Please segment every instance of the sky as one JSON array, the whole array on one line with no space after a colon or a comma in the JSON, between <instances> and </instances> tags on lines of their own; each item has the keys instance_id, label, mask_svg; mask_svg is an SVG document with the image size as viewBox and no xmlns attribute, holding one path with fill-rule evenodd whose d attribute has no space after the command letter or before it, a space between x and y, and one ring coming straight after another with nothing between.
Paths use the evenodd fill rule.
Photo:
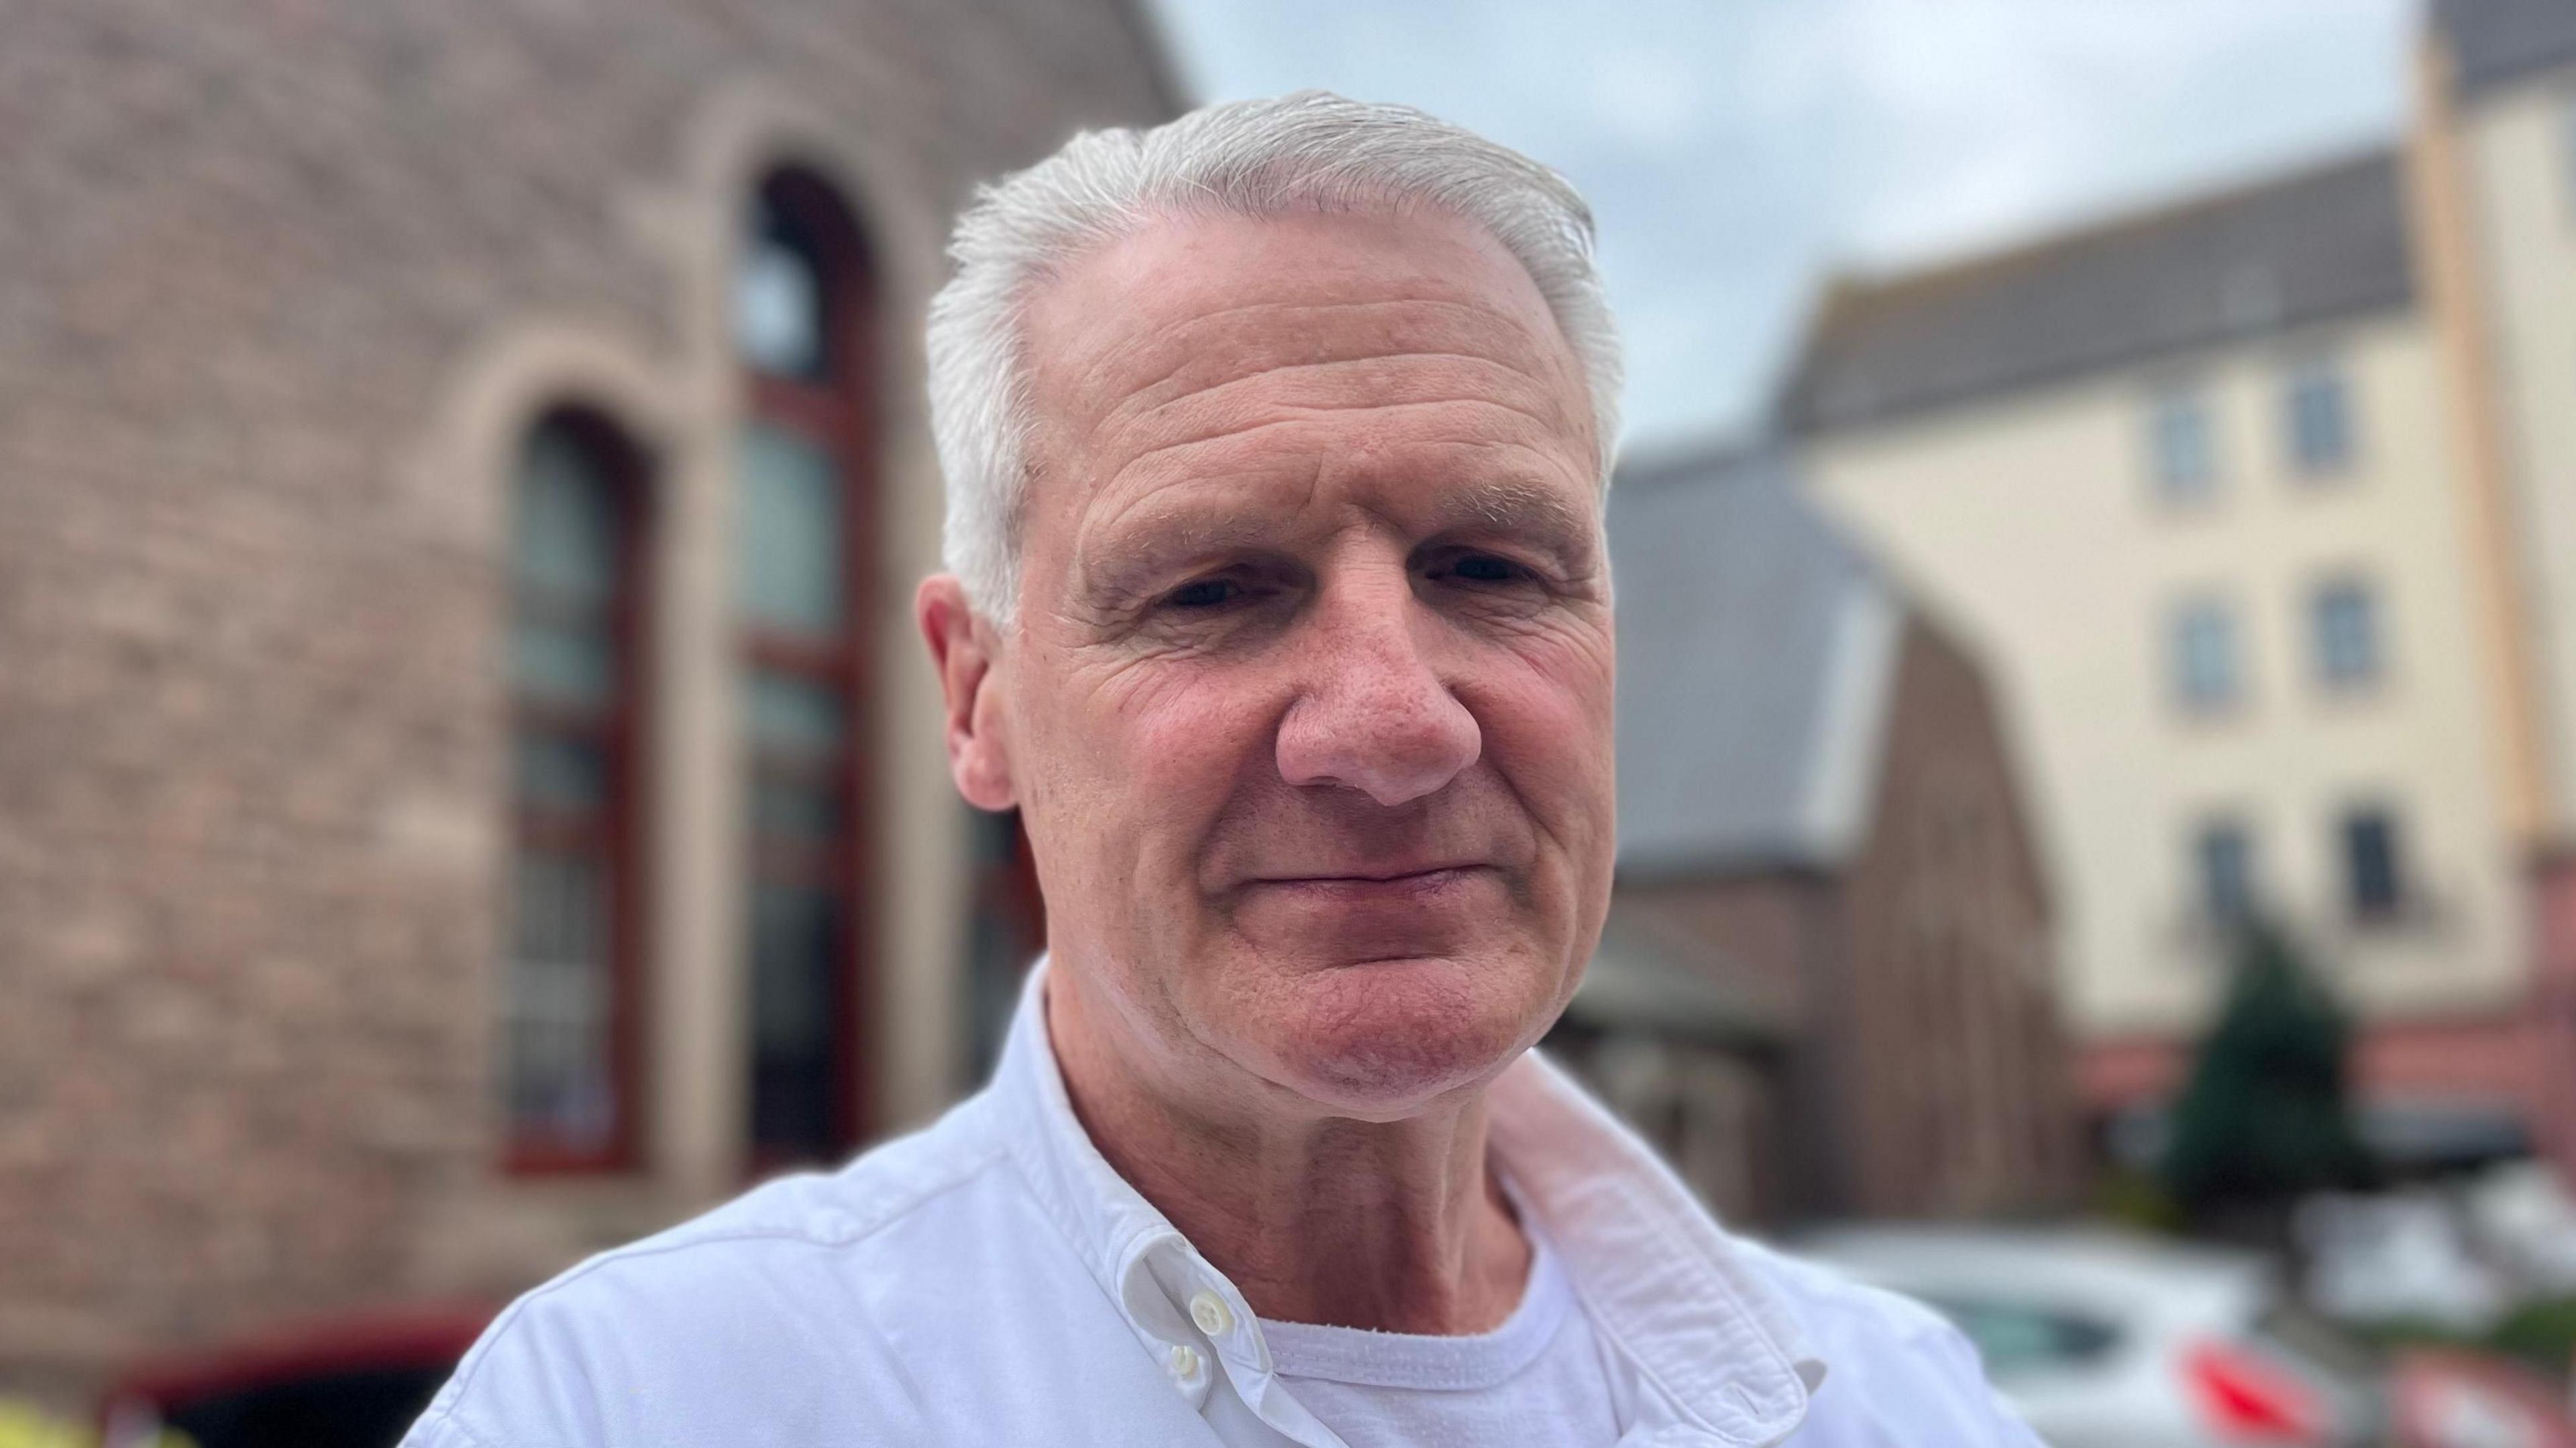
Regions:
<instances>
[{"instance_id":1,"label":"sky","mask_svg":"<svg viewBox=\"0 0 2576 1448\"><path fill-rule=\"evenodd\" d=\"M1599 258L1628 347L1627 445L1637 452L1741 435L1754 427L1824 280L1835 271L1883 272L1963 255L2207 188L2347 155L2393 138L2403 118L2416 0L1154 0L1186 90L1205 101L1315 87L1418 106L1532 155L1566 174L1591 200L1599 230Z\"/></svg>"}]
</instances>

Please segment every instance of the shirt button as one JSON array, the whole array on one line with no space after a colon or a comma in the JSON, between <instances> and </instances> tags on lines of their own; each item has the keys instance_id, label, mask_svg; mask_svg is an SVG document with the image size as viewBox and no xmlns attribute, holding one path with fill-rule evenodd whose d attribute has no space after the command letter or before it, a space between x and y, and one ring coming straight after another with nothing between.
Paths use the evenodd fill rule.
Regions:
<instances>
[{"instance_id":1,"label":"shirt button","mask_svg":"<svg viewBox=\"0 0 2576 1448\"><path fill-rule=\"evenodd\" d=\"M1170 1350L1169 1361L1171 1373L1175 1378L1188 1379L1196 1374L1199 1364L1199 1353L1188 1344L1173 1344Z\"/></svg>"},{"instance_id":2,"label":"shirt button","mask_svg":"<svg viewBox=\"0 0 2576 1448\"><path fill-rule=\"evenodd\" d=\"M1192 1319L1202 1332L1213 1338L1221 1336L1231 1329L1234 1317L1225 1302L1211 1291L1202 1290L1191 1299L1190 1308Z\"/></svg>"}]
</instances>

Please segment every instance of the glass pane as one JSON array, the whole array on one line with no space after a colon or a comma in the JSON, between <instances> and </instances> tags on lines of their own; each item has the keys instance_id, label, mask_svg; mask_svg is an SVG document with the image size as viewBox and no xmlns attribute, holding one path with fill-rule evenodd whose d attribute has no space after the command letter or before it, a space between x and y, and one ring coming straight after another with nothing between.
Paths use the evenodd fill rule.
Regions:
<instances>
[{"instance_id":1,"label":"glass pane","mask_svg":"<svg viewBox=\"0 0 2576 1448\"><path fill-rule=\"evenodd\" d=\"M845 814L837 791L794 781L764 778L753 781L753 830L757 836L828 844L838 839L844 827Z\"/></svg>"},{"instance_id":2,"label":"glass pane","mask_svg":"<svg viewBox=\"0 0 2576 1448\"><path fill-rule=\"evenodd\" d=\"M747 239L733 286L734 340L745 362L760 373L799 378L816 378L824 374L822 291L819 272L811 257L780 235L764 230Z\"/></svg>"},{"instance_id":3,"label":"glass pane","mask_svg":"<svg viewBox=\"0 0 2576 1448\"><path fill-rule=\"evenodd\" d=\"M2356 584L2333 585L2319 592L2314 605L2319 672L2328 684L2349 685L2366 682L2375 676L2379 664L2373 603L2368 592Z\"/></svg>"},{"instance_id":4,"label":"glass pane","mask_svg":"<svg viewBox=\"0 0 2576 1448\"><path fill-rule=\"evenodd\" d=\"M2347 395L2340 373L2321 366L2298 375L2291 384L2290 417L2294 459L2301 471L2313 473L2331 472L2342 468L2349 459L2351 448Z\"/></svg>"},{"instance_id":5,"label":"glass pane","mask_svg":"<svg viewBox=\"0 0 2576 1448\"><path fill-rule=\"evenodd\" d=\"M752 900L752 1132L755 1145L783 1155L817 1159L835 1148L833 1045L842 932L838 904L828 890L755 879Z\"/></svg>"},{"instance_id":6,"label":"glass pane","mask_svg":"<svg viewBox=\"0 0 2576 1448\"><path fill-rule=\"evenodd\" d=\"M785 752L803 756L836 754L847 743L849 727L846 702L839 688L806 678L765 670L752 670L746 676L746 709L751 739L756 750Z\"/></svg>"},{"instance_id":7,"label":"glass pane","mask_svg":"<svg viewBox=\"0 0 2576 1448\"><path fill-rule=\"evenodd\" d=\"M600 630L555 627L522 620L514 628L511 639L512 683L522 693L553 702L598 706L609 703L617 687L615 651L611 639Z\"/></svg>"},{"instance_id":8,"label":"glass pane","mask_svg":"<svg viewBox=\"0 0 2576 1448\"><path fill-rule=\"evenodd\" d=\"M2231 619L2220 607L2199 604L2186 609L2175 622L2174 648L2177 690L2185 704L2197 708L2215 707L2231 702L2238 691Z\"/></svg>"},{"instance_id":9,"label":"glass pane","mask_svg":"<svg viewBox=\"0 0 2576 1448\"><path fill-rule=\"evenodd\" d=\"M2243 829L2232 825L2211 826L2202 833L2198 845L2204 912L2215 921L2238 921L2249 915L2252 903L2250 843Z\"/></svg>"},{"instance_id":10,"label":"glass pane","mask_svg":"<svg viewBox=\"0 0 2576 1448\"><path fill-rule=\"evenodd\" d=\"M2208 415L2196 398L2184 394L2161 399L2156 407L2154 421L2154 446L2159 484L2167 497L2178 501L2201 498L2210 493L2215 471Z\"/></svg>"},{"instance_id":11,"label":"glass pane","mask_svg":"<svg viewBox=\"0 0 2576 1448\"><path fill-rule=\"evenodd\" d=\"M828 455L805 439L767 424L747 425L738 443L739 497L737 568L739 604L753 623L813 636L836 637L845 624L842 497L839 473Z\"/></svg>"},{"instance_id":12,"label":"glass pane","mask_svg":"<svg viewBox=\"0 0 2576 1448\"><path fill-rule=\"evenodd\" d=\"M2400 902L2401 895L2394 822L2384 813L2369 811L2349 816L2344 825L2351 909L2358 915L2391 912Z\"/></svg>"},{"instance_id":13,"label":"glass pane","mask_svg":"<svg viewBox=\"0 0 2576 1448\"><path fill-rule=\"evenodd\" d=\"M828 373L825 272L819 249L792 212L777 206L766 188L753 204L733 286L734 340L746 364L757 371L790 378L819 379Z\"/></svg>"},{"instance_id":14,"label":"glass pane","mask_svg":"<svg viewBox=\"0 0 2576 1448\"><path fill-rule=\"evenodd\" d=\"M517 797L522 803L556 810L588 812L603 807L607 801L607 763L604 749L590 741L524 730L516 738L515 776Z\"/></svg>"},{"instance_id":15,"label":"glass pane","mask_svg":"<svg viewBox=\"0 0 2576 1448\"><path fill-rule=\"evenodd\" d=\"M523 849L514 864L513 958L506 1006L509 1065L508 1102L517 1131L575 1151L600 1150L610 1143L614 1125L614 1097L609 1058L609 898L602 863L589 857Z\"/></svg>"},{"instance_id":16,"label":"glass pane","mask_svg":"<svg viewBox=\"0 0 2576 1448\"><path fill-rule=\"evenodd\" d=\"M605 603L616 591L620 517L608 462L569 425L551 421L533 430L522 454L514 522L514 574L521 588L570 603Z\"/></svg>"}]
</instances>

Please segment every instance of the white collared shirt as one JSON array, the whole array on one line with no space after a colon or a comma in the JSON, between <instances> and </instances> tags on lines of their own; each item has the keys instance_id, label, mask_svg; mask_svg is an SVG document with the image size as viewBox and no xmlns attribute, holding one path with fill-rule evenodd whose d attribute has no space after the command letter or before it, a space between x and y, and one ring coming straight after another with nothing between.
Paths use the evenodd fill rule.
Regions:
<instances>
[{"instance_id":1,"label":"white collared shirt","mask_svg":"<svg viewBox=\"0 0 2576 1448\"><path fill-rule=\"evenodd\" d=\"M837 1172L775 1180L694 1221L589 1260L517 1300L494 1322L404 1441L404 1448L806 1448L826 1444L978 1445L1209 1444L1345 1448L1282 1381L1261 1326L1238 1290L1102 1158L1073 1114L1047 1037L1042 966L1031 975L993 1083L923 1132L879 1146ZM1535 1051L1509 1067L1491 1088L1489 1150L1552 1245L1590 1327L1607 1350L1621 1446L1726 1448L2038 1448L1983 1382L1973 1349L1930 1311L1725 1234L1646 1147ZM1523 1442L1598 1441L1557 1437L1535 1422Z\"/></svg>"}]
</instances>

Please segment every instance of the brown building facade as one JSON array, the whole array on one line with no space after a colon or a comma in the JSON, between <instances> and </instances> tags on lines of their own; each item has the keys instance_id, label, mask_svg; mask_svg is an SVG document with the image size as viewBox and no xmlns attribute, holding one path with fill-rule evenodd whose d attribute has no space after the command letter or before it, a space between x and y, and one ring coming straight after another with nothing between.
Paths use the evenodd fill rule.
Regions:
<instances>
[{"instance_id":1,"label":"brown building facade","mask_svg":"<svg viewBox=\"0 0 2576 1448\"><path fill-rule=\"evenodd\" d=\"M951 213L975 180L1042 155L1080 124L1154 122L1178 105L1142 16L1127 3L575 3L194 6L111 0L8 11L0 58L0 676L0 1386L64 1394L135 1353L365 1301L495 1295L727 1194L770 1167L829 1154L932 1112L966 1081L976 960L1014 955L1009 828L969 815L946 784L931 680L909 636L910 584L936 563L940 491L919 398L919 329Z\"/></svg>"},{"instance_id":2,"label":"brown building facade","mask_svg":"<svg viewBox=\"0 0 2576 1448\"><path fill-rule=\"evenodd\" d=\"M1665 1146L1721 1213L1756 1220L1827 1216L1956 1217L2024 1213L2066 1204L2080 1175L2072 1092L2058 1018L2047 894L1998 713L1977 662L1805 505L1776 457L1689 458L1624 472L1610 512L1622 631L1620 875L1604 946L1557 1042Z\"/></svg>"}]
</instances>

